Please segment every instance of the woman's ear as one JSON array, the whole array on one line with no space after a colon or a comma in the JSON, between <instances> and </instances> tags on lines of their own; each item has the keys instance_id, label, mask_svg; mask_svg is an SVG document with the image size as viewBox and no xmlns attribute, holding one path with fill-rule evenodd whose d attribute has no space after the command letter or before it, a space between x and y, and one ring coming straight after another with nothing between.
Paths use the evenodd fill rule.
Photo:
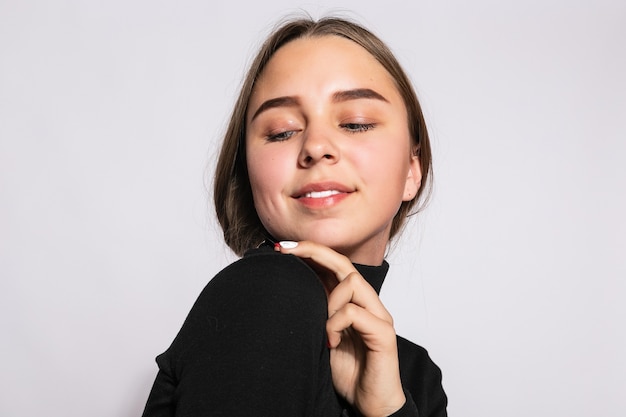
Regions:
<instances>
[{"instance_id":1,"label":"woman's ear","mask_svg":"<svg viewBox=\"0 0 626 417\"><path fill-rule=\"evenodd\" d=\"M417 152L413 152L410 159L409 169L407 175L403 197L403 201L409 201L413 199L416 195L421 186L422 173L421 166Z\"/></svg>"}]
</instances>

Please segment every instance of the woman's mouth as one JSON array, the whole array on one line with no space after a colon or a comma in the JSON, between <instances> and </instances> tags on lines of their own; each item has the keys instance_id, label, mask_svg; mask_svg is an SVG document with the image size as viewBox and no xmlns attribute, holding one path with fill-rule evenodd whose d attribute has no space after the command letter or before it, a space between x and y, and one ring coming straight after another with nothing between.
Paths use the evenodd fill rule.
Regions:
<instances>
[{"instance_id":1,"label":"woman's mouth","mask_svg":"<svg viewBox=\"0 0 626 417\"><path fill-rule=\"evenodd\" d=\"M340 194L340 191L334 190L328 190L324 191L314 191L308 192L301 196L300 198L324 198L339 194Z\"/></svg>"},{"instance_id":2,"label":"woman's mouth","mask_svg":"<svg viewBox=\"0 0 626 417\"><path fill-rule=\"evenodd\" d=\"M329 208L339 203L351 194L355 190L351 188L336 182L323 182L319 183L308 184L297 191L293 196L301 204L305 207L311 209L322 209Z\"/></svg>"}]
</instances>

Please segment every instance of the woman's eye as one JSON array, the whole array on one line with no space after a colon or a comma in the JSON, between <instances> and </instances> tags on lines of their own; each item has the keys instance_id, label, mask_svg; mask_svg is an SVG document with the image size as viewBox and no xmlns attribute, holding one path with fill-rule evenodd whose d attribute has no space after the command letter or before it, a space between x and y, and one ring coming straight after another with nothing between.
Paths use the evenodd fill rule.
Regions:
<instances>
[{"instance_id":1,"label":"woman's eye","mask_svg":"<svg viewBox=\"0 0 626 417\"><path fill-rule=\"evenodd\" d=\"M267 135L266 139L271 142L277 142L284 141L288 139L293 136L296 132L297 131L285 131L281 132Z\"/></svg>"},{"instance_id":2,"label":"woman's eye","mask_svg":"<svg viewBox=\"0 0 626 417\"><path fill-rule=\"evenodd\" d=\"M364 132L372 129L376 126L375 125L374 123L345 123L340 126L350 132L356 133L357 132Z\"/></svg>"}]
</instances>

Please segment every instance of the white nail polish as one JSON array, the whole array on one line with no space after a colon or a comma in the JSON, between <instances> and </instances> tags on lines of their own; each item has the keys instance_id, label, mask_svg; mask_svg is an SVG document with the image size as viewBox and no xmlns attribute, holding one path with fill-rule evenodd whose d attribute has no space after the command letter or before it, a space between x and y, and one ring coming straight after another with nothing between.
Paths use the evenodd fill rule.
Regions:
<instances>
[{"instance_id":1,"label":"white nail polish","mask_svg":"<svg viewBox=\"0 0 626 417\"><path fill-rule=\"evenodd\" d=\"M288 249L292 249L298 246L298 243L294 241L281 241L279 243L282 248Z\"/></svg>"}]
</instances>

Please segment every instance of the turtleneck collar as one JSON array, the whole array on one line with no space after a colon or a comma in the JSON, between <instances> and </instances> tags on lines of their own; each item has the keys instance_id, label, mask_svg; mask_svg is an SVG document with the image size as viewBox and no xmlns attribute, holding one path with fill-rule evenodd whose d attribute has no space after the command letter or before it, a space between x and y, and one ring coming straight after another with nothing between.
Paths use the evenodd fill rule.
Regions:
<instances>
[{"instance_id":1,"label":"turtleneck collar","mask_svg":"<svg viewBox=\"0 0 626 417\"><path fill-rule=\"evenodd\" d=\"M373 266L353 263L353 264L357 270L364 278L375 290L379 295L383 283L389 268L387 261L383 260L382 264L378 266ZM267 250L269 249L273 251L273 243L264 240L257 249Z\"/></svg>"},{"instance_id":2,"label":"turtleneck collar","mask_svg":"<svg viewBox=\"0 0 626 417\"><path fill-rule=\"evenodd\" d=\"M371 286L375 289L377 293L380 293L381 288L389 268L387 261L383 260L383 263L379 266L373 266L357 264L353 264L359 272Z\"/></svg>"}]
</instances>

